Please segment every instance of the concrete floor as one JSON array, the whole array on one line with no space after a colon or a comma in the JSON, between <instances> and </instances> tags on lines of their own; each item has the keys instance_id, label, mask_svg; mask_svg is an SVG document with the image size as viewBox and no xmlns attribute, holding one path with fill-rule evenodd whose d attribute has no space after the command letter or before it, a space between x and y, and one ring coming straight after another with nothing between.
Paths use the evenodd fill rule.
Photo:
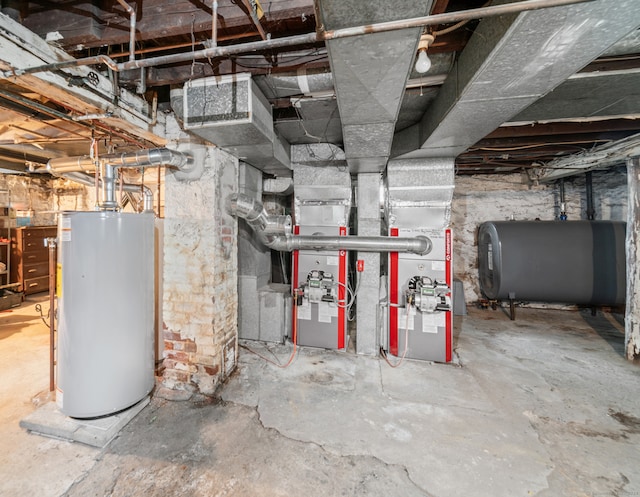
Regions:
<instances>
[{"instance_id":1,"label":"concrete floor","mask_svg":"<svg viewBox=\"0 0 640 497\"><path fill-rule=\"evenodd\" d=\"M640 496L640 369L622 359L623 327L613 314L541 310L520 310L514 323L501 311L469 309L469 316L457 319L459 366L408 361L394 370L381 360L328 351L302 349L291 367L282 371L243 349L236 374L220 391L220 399L174 402L157 397L103 450L26 433L17 426L20 419L36 408L31 399L48 387L48 330L35 315L32 301L9 313L0 313L0 358L3 372L0 387L0 495L5 496L295 496L454 496L477 497ZM247 343L254 350L286 360L289 348Z\"/></svg>"}]
</instances>

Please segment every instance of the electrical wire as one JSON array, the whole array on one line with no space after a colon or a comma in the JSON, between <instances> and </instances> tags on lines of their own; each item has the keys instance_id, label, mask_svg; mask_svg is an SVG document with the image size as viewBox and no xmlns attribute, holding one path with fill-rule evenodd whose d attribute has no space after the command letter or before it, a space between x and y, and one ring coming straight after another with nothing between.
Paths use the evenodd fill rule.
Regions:
<instances>
[{"instance_id":1,"label":"electrical wire","mask_svg":"<svg viewBox=\"0 0 640 497\"><path fill-rule=\"evenodd\" d=\"M403 353L399 362L395 364L390 361L385 351L381 348L380 350L381 354L387 363L390 367L395 368L399 367L404 361L408 348L408 342L409 320L411 307L410 305L410 301L408 301L406 307L406 313L405 336L405 344L404 348Z\"/></svg>"},{"instance_id":2,"label":"electrical wire","mask_svg":"<svg viewBox=\"0 0 640 497\"><path fill-rule=\"evenodd\" d=\"M278 362L270 360L269 358L265 357L257 352L246 346L241 344L239 344L240 347L255 355L265 361L279 368L283 369L288 367L292 363L296 353L297 349L296 343L293 341L293 347L292 352L287 363L283 365Z\"/></svg>"},{"instance_id":3,"label":"electrical wire","mask_svg":"<svg viewBox=\"0 0 640 497\"><path fill-rule=\"evenodd\" d=\"M45 318L45 316L42 310L42 308L41 304L37 304L35 305L35 309L40 315L40 317L44 324L50 329L50 326L46 319L50 319L50 309L47 313Z\"/></svg>"},{"instance_id":4,"label":"electrical wire","mask_svg":"<svg viewBox=\"0 0 640 497\"><path fill-rule=\"evenodd\" d=\"M431 34L435 37L444 35L454 31L467 24L470 20L466 19L468 20L463 20L447 28L441 29L443 30L433 31Z\"/></svg>"},{"instance_id":5,"label":"electrical wire","mask_svg":"<svg viewBox=\"0 0 640 497\"><path fill-rule=\"evenodd\" d=\"M351 312L353 308L353 304L355 304L360 285L361 280L358 274L356 272L356 285L353 291L354 298L354 302L353 302L351 307L349 307L347 315L347 320L350 322L354 321L355 317ZM352 281L352 279L349 280Z\"/></svg>"},{"instance_id":6,"label":"electrical wire","mask_svg":"<svg viewBox=\"0 0 640 497\"><path fill-rule=\"evenodd\" d=\"M297 67L301 65L320 61L328 59L328 55L319 55L318 57L302 62L295 62L296 60L304 58L303 56L298 57L288 60L283 64L278 64L276 67L279 68L293 68ZM269 69L275 66L271 63L261 64L252 64L239 62L237 58L233 59L235 65L246 68L253 69Z\"/></svg>"},{"instance_id":7,"label":"electrical wire","mask_svg":"<svg viewBox=\"0 0 640 497\"><path fill-rule=\"evenodd\" d=\"M337 284L342 286L346 289L348 298L347 303L341 305L339 299L336 303L337 307L345 309L349 309L353 304L355 301L355 295L354 293L348 286L341 282L337 282Z\"/></svg>"},{"instance_id":8,"label":"electrical wire","mask_svg":"<svg viewBox=\"0 0 640 497\"><path fill-rule=\"evenodd\" d=\"M463 20L456 23L448 27L441 30L430 32L435 37L444 35L454 31L468 24L472 20L468 19L467 20ZM489 0L479 8L484 8L488 6L492 3L492 0Z\"/></svg>"}]
</instances>

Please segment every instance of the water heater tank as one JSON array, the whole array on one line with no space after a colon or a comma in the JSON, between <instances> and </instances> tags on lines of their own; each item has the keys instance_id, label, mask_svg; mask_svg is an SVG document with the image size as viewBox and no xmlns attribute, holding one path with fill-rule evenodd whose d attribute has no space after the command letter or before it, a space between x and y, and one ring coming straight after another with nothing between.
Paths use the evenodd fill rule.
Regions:
<instances>
[{"instance_id":1,"label":"water heater tank","mask_svg":"<svg viewBox=\"0 0 640 497\"><path fill-rule=\"evenodd\" d=\"M483 294L490 299L505 300L511 298L528 301L570 303L588 305L621 305L625 303L626 286L625 271L625 223L608 221L506 221L502 222L485 222L478 228L478 259L480 287Z\"/></svg>"},{"instance_id":2,"label":"water heater tank","mask_svg":"<svg viewBox=\"0 0 640 497\"><path fill-rule=\"evenodd\" d=\"M154 386L154 219L153 213L137 214L110 212L63 212L58 227L58 367L56 402L63 413L71 417L86 418L112 414L131 406L144 398Z\"/></svg>"}]
</instances>

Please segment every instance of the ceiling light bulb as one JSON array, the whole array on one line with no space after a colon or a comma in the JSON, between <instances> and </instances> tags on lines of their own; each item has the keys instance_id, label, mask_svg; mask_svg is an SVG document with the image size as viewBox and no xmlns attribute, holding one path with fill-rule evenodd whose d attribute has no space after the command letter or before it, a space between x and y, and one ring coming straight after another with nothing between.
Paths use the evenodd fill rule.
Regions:
<instances>
[{"instance_id":1,"label":"ceiling light bulb","mask_svg":"<svg viewBox=\"0 0 640 497\"><path fill-rule=\"evenodd\" d=\"M415 70L419 73L426 73L431 67L431 61L427 55L426 50L422 49L424 50L420 50L417 59L415 66Z\"/></svg>"}]
</instances>

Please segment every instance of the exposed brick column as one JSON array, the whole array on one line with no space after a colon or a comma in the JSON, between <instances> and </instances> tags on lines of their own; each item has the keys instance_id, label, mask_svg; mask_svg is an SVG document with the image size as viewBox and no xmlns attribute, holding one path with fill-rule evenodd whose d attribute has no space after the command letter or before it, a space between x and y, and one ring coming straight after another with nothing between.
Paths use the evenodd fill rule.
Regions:
<instances>
[{"instance_id":1,"label":"exposed brick column","mask_svg":"<svg viewBox=\"0 0 640 497\"><path fill-rule=\"evenodd\" d=\"M180 181L171 173L167 173L165 197L163 318L165 342L163 388L173 390L172 398L188 398L194 393L212 395L218 384L235 368L237 349L237 221L225 211L226 198L237 190L238 160L215 147L207 147L202 178L191 181Z\"/></svg>"}]
</instances>

